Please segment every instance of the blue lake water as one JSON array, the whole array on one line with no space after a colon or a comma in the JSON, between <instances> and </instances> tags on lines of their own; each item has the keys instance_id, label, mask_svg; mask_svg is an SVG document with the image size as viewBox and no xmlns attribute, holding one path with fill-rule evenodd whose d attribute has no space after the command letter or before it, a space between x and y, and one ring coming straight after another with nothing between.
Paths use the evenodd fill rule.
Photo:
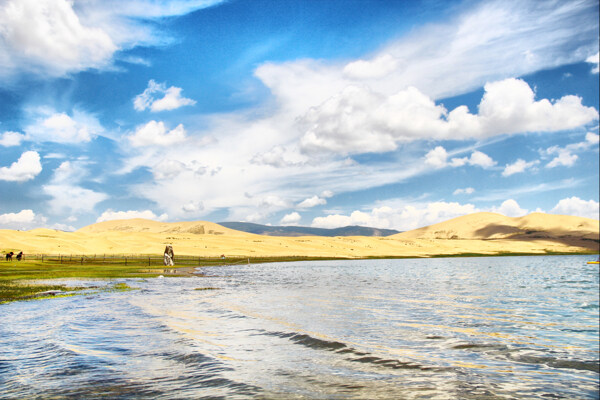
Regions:
<instances>
[{"instance_id":1,"label":"blue lake water","mask_svg":"<svg viewBox=\"0 0 600 400\"><path fill-rule=\"evenodd\" d=\"M202 269L204 276L188 278L129 279L121 280L137 290L122 292L91 291L85 295L0 305L0 398L170 398L279 399L492 399L537 398L593 399L599 397L599 265L586 265L589 256L553 256L549 257L512 257L335 261L243 265ZM70 284L105 285L106 281L69 281Z\"/></svg>"}]
</instances>

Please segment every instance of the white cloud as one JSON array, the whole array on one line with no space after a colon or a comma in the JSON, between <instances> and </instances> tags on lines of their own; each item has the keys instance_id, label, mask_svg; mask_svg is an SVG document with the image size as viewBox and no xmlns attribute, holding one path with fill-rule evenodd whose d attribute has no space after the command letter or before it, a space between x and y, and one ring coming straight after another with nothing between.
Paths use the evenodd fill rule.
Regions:
<instances>
[{"instance_id":1,"label":"white cloud","mask_svg":"<svg viewBox=\"0 0 600 400\"><path fill-rule=\"evenodd\" d=\"M453 195L467 194L471 194L475 192L475 189L471 187L466 187L468 188L462 188L456 189L453 193Z\"/></svg>"},{"instance_id":2,"label":"white cloud","mask_svg":"<svg viewBox=\"0 0 600 400\"><path fill-rule=\"evenodd\" d=\"M549 212L556 214L577 216L595 219L600 219L599 215L600 205L596 200L583 200L575 196L560 200L554 208Z\"/></svg>"},{"instance_id":3,"label":"white cloud","mask_svg":"<svg viewBox=\"0 0 600 400\"><path fill-rule=\"evenodd\" d=\"M382 78L397 70L401 64L400 61L390 54L381 54L371 61L367 60L359 60L348 63L343 69L343 74L350 79L357 79L361 80L366 79L375 79Z\"/></svg>"},{"instance_id":4,"label":"white cloud","mask_svg":"<svg viewBox=\"0 0 600 400\"><path fill-rule=\"evenodd\" d=\"M45 225L47 219L41 215L37 215L30 209L26 209L16 213L10 213L0 214L0 229L26 230Z\"/></svg>"},{"instance_id":5,"label":"white cloud","mask_svg":"<svg viewBox=\"0 0 600 400\"><path fill-rule=\"evenodd\" d=\"M18 146L25 139L25 135L18 133L19 132L6 131L0 135L0 146L7 147Z\"/></svg>"},{"instance_id":6,"label":"white cloud","mask_svg":"<svg viewBox=\"0 0 600 400\"><path fill-rule=\"evenodd\" d=\"M292 225L296 225L300 222L301 218L300 214L296 212L292 212L292 213L287 214L280 220L280 224L286 226Z\"/></svg>"},{"instance_id":7,"label":"white cloud","mask_svg":"<svg viewBox=\"0 0 600 400\"><path fill-rule=\"evenodd\" d=\"M302 208L309 208L314 207L318 205L324 205L328 202L325 199L315 195L311 197L304 200L297 205L297 207Z\"/></svg>"},{"instance_id":8,"label":"white cloud","mask_svg":"<svg viewBox=\"0 0 600 400\"><path fill-rule=\"evenodd\" d=\"M112 220L131 219L139 218L160 221L165 221L169 218L167 214L162 214L158 216L153 212L149 210L137 211L138 210L119 211L115 211L108 209L99 216L96 221L98 223Z\"/></svg>"},{"instance_id":9,"label":"white cloud","mask_svg":"<svg viewBox=\"0 0 600 400\"><path fill-rule=\"evenodd\" d=\"M9 79L21 73L32 73L44 76L62 76L66 74L92 68L98 69L111 67L112 59L116 51L129 49L138 45L152 46L166 43L168 39L158 29L158 25L147 24L147 19L186 14L191 11L210 6L219 2L210 0L159 2L148 0L140 0L123 2L116 0L94 0L73 2L68 0L4 0L0 6L0 81Z\"/></svg>"},{"instance_id":10,"label":"white cloud","mask_svg":"<svg viewBox=\"0 0 600 400\"><path fill-rule=\"evenodd\" d=\"M501 175L507 177L517 173L521 173L530 168L538 164L539 164L539 160L536 160L528 162L519 158L518 160L511 164L506 165L504 170Z\"/></svg>"},{"instance_id":11,"label":"white cloud","mask_svg":"<svg viewBox=\"0 0 600 400\"><path fill-rule=\"evenodd\" d=\"M324 190L321 194L320 197L323 198L330 198L334 196L334 193L332 191L328 190Z\"/></svg>"},{"instance_id":12,"label":"white cloud","mask_svg":"<svg viewBox=\"0 0 600 400\"><path fill-rule=\"evenodd\" d=\"M0 36L4 45L0 47L0 62L2 75L13 75L20 67L29 72L44 73L55 76L80 69L104 67L118 47L106 32L96 27L84 25L73 9L73 4L65 0L9 0L3 2L0 6Z\"/></svg>"},{"instance_id":13,"label":"white cloud","mask_svg":"<svg viewBox=\"0 0 600 400\"><path fill-rule=\"evenodd\" d=\"M49 203L51 210L57 214L68 212L81 213L92 212L96 205L100 202L105 200L109 197L105 194L81 187L72 185L56 185L50 184L42 186L44 193L52 197Z\"/></svg>"},{"instance_id":14,"label":"white cloud","mask_svg":"<svg viewBox=\"0 0 600 400\"><path fill-rule=\"evenodd\" d=\"M473 166L479 166L485 169L490 168L496 165L496 161L495 161L490 157L486 154L479 151L474 151L470 157L460 158L453 158L449 164L454 167L459 167L467 164Z\"/></svg>"},{"instance_id":15,"label":"white cloud","mask_svg":"<svg viewBox=\"0 0 600 400\"><path fill-rule=\"evenodd\" d=\"M27 126L24 130L26 134L26 139L39 142L51 142L72 144L88 142L97 135L103 133L104 130L96 118L90 115L75 109L71 117L65 113L59 113L47 108L40 108L33 111L35 115L34 120L35 122Z\"/></svg>"},{"instance_id":16,"label":"white cloud","mask_svg":"<svg viewBox=\"0 0 600 400\"><path fill-rule=\"evenodd\" d=\"M484 153L479 151L474 151L471 155L471 156L469 160L469 165L478 166L482 167L483 168L490 168L496 165L496 161L495 161L490 157Z\"/></svg>"},{"instance_id":17,"label":"white cloud","mask_svg":"<svg viewBox=\"0 0 600 400\"><path fill-rule=\"evenodd\" d=\"M555 146L549 149L548 150L548 154L552 154L557 153L558 155L551 161L545 166L548 168L553 168L559 166L565 166L569 167L574 165L579 156L573 154L567 149L562 149Z\"/></svg>"},{"instance_id":18,"label":"white cloud","mask_svg":"<svg viewBox=\"0 0 600 400\"><path fill-rule=\"evenodd\" d=\"M181 88L171 86L167 89L165 83L157 84L154 80L150 80L147 87L142 94L139 95L134 98L134 108L139 111L142 111L148 108L154 112L176 109L188 105L194 105L196 101L181 96ZM164 97L156 98L156 94L160 95Z\"/></svg>"},{"instance_id":19,"label":"white cloud","mask_svg":"<svg viewBox=\"0 0 600 400\"><path fill-rule=\"evenodd\" d=\"M162 159L158 164L154 165L151 169L156 180L172 179L183 173L191 173L197 176L203 175L208 172L207 168L194 159L188 163L184 163L176 160L166 159Z\"/></svg>"},{"instance_id":20,"label":"white cloud","mask_svg":"<svg viewBox=\"0 0 600 400\"><path fill-rule=\"evenodd\" d=\"M276 195L269 195L262 197L259 201L259 206L262 208L273 208L282 209L290 207L290 203L284 199Z\"/></svg>"},{"instance_id":21,"label":"white cloud","mask_svg":"<svg viewBox=\"0 0 600 400\"><path fill-rule=\"evenodd\" d=\"M388 206L375 207L370 211L366 212L357 210L348 215L335 214L322 217L318 217L314 218L311 226L322 228L332 228L355 225L394 229L403 231L410 230L440 222L463 215L480 211L474 205L470 204L463 205L455 202L432 202L425 204L416 203L412 204L408 204L395 208Z\"/></svg>"},{"instance_id":22,"label":"white cloud","mask_svg":"<svg viewBox=\"0 0 600 400\"><path fill-rule=\"evenodd\" d=\"M56 223L49 226L49 229L51 229L69 232L75 231L76 229L74 226L61 223Z\"/></svg>"},{"instance_id":23,"label":"white cloud","mask_svg":"<svg viewBox=\"0 0 600 400\"><path fill-rule=\"evenodd\" d=\"M203 202L199 201L192 201L182 206L182 210L187 213L191 214L195 214L203 210L204 208Z\"/></svg>"},{"instance_id":24,"label":"white cloud","mask_svg":"<svg viewBox=\"0 0 600 400\"><path fill-rule=\"evenodd\" d=\"M518 217L526 215L529 211L526 209L522 209L516 201L512 199L508 199L503 202L499 207L494 207L490 210L493 212L499 213L509 217Z\"/></svg>"},{"instance_id":25,"label":"white cloud","mask_svg":"<svg viewBox=\"0 0 600 400\"><path fill-rule=\"evenodd\" d=\"M546 149L540 149L540 153L543 157L550 156L554 156L552 160L545 166L548 168L552 168L560 166L564 166L569 167L573 166L578 158L578 155L572 153L584 151L591 149L596 149L599 142L599 135L591 132L587 132L584 141L570 144L564 147L557 146L553 146Z\"/></svg>"},{"instance_id":26,"label":"white cloud","mask_svg":"<svg viewBox=\"0 0 600 400\"><path fill-rule=\"evenodd\" d=\"M471 114L465 106L458 107L450 112L414 87L410 87L391 95L377 93L365 87L349 86L319 105L310 109L298 122L304 133L300 141L301 149L308 154L328 151L342 154L392 151L396 149L397 143L422 139L464 139L483 138L503 134L511 134L524 132L557 131L581 126L598 119L598 112L592 107L582 106L580 96L565 96L553 103L546 99L536 101L534 93L526 82L513 78L485 84L485 93L479 105L479 114ZM479 160L486 163L490 160Z\"/></svg>"},{"instance_id":27,"label":"white cloud","mask_svg":"<svg viewBox=\"0 0 600 400\"><path fill-rule=\"evenodd\" d=\"M432 166L436 168L444 168L447 164L447 160L448 154L444 147L440 146L436 146L436 147L428 152L425 157L425 163Z\"/></svg>"},{"instance_id":28,"label":"white cloud","mask_svg":"<svg viewBox=\"0 0 600 400\"><path fill-rule=\"evenodd\" d=\"M186 133L182 124L180 124L171 131L167 131L167 129L162 121L158 122L153 120L146 124L138 127L133 135L129 136L129 141L133 147L158 146L168 146L186 141Z\"/></svg>"},{"instance_id":29,"label":"white cloud","mask_svg":"<svg viewBox=\"0 0 600 400\"><path fill-rule=\"evenodd\" d=\"M39 154L35 151L28 151L21 154L20 158L8 167L0 167L0 180L17 182L21 182L33 179L42 171L42 167Z\"/></svg>"},{"instance_id":30,"label":"white cloud","mask_svg":"<svg viewBox=\"0 0 600 400\"><path fill-rule=\"evenodd\" d=\"M106 194L98 192L79 186L78 186L87 173L83 162L75 162L65 161L55 170L52 178L48 184L42 186L42 191L51 198L49 202L50 209L56 214L67 213L81 213L92 212L96 204L109 198Z\"/></svg>"},{"instance_id":31,"label":"white cloud","mask_svg":"<svg viewBox=\"0 0 600 400\"><path fill-rule=\"evenodd\" d=\"M594 55L592 55L585 60L588 63L595 64L591 72L597 74L598 74L600 70L599 68L600 56L600 52L598 52Z\"/></svg>"},{"instance_id":32,"label":"white cloud","mask_svg":"<svg viewBox=\"0 0 600 400\"><path fill-rule=\"evenodd\" d=\"M437 146L425 155L425 164L438 168L442 168L447 166L456 167L460 167L466 165L483 167L485 169L490 168L496 165L496 161L495 161L485 153L479 151L475 151L471 153L470 157L456 158L452 158L450 162L447 161L448 155L447 151L441 146Z\"/></svg>"},{"instance_id":33,"label":"white cloud","mask_svg":"<svg viewBox=\"0 0 600 400\"><path fill-rule=\"evenodd\" d=\"M589 144L590 146L594 145L598 145L600 142L600 135L596 134L592 132L587 132L586 135L585 139L586 141L585 143Z\"/></svg>"},{"instance_id":34,"label":"white cloud","mask_svg":"<svg viewBox=\"0 0 600 400\"><path fill-rule=\"evenodd\" d=\"M281 168L293 166L299 166L306 163L307 159L296 151L288 149L282 146L276 146L268 151L255 154L252 158L251 162L258 165L269 165L277 168Z\"/></svg>"}]
</instances>

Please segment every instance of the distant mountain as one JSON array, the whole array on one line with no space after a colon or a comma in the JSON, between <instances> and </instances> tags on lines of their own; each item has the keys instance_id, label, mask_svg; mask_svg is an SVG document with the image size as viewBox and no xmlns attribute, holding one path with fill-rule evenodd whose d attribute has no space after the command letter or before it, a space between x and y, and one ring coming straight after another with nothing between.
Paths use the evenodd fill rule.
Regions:
<instances>
[{"instance_id":1,"label":"distant mountain","mask_svg":"<svg viewBox=\"0 0 600 400\"><path fill-rule=\"evenodd\" d=\"M327 237L344 236L375 236L377 237L388 236L400 233L400 231L388 229L382 229L358 226L349 226L332 229L317 228L296 226L269 226L251 223L239 222L218 222L218 224L227 228L239 231L256 234L271 236L285 236L289 237L306 236L323 236Z\"/></svg>"}]
</instances>

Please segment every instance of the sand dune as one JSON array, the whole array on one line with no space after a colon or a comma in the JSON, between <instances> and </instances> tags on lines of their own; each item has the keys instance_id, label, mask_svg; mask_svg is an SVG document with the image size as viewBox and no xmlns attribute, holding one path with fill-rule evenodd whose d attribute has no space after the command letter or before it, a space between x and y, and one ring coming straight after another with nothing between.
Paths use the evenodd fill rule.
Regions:
<instances>
[{"instance_id":1,"label":"sand dune","mask_svg":"<svg viewBox=\"0 0 600 400\"><path fill-rule=\"evenodd\" d=\"M144 219L129 219L127 220L115 220L102 222L90 225L80 229L76 232L85 233L118 232L157 233L184 233L199 234L220 235L224 234L231 235L245 235L245 233L233 230L211 222L201 221L191 221L172 223L167 223Z\"/></svg>"},{"instance_id":2,"label":"sand dune","mask_svg":"<svg viewBox=\"0 0 600 400\"><path fill-rule=\"evenodd\" d=\"M537 213L533 213L523 217L510 218L499 214L482 212L455 218L447 221L392 236L399 239L495 239L550 238L573 237L579 238L598 239L599 221L580 217Z\"/></svg>"},{"instance_id":3,"label":"sand dune","mask_svg":"<svg viewBox=\"0 0 600 400\"><path fill-rule=\"evenodd\" d=\"M166 244L172 244L176 254L208 257L221 255L250 257L255 256L307 256L330 257L419 257L473 253L481 254L566 252L599 251L599 221L577 217L542 214L538 213L519 218L511 218L491 213L476 213L419 229L387 237L320 237L316 236L294 237L265 236L236 231L205 221L168 223L139 219L109 221L91 225L74 232L65 232L46 229L36 229L29 231L0 230L0 251L23 251L27 254L161 254Z\"/></svg>"}]
</instances>

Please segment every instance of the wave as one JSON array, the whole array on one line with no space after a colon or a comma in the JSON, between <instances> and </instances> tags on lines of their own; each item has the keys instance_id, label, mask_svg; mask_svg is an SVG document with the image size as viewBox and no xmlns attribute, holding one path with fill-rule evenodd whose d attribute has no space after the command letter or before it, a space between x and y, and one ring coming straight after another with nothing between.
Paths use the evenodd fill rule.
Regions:
<instances>
[{"instance_id":1,"label":"wave","mask_svg":"<svg viewBox=\"0 0 600 400\"><path fill-rule=\"evenodd\" d=\"M328 351L343 355L351 356L345 358L347 361L373 365L379 367L394 369L417 369L423 371L439 371L448 369L436 366L427 366L410 361L402 361L395 359L382 358L374 355L372 353L360 351L344 343L337 341L333 341L316 338L307 334L295 332L263 332L262 334L270 336L274 336L288 339L295 343L312 349Z\"/></svg>"},{"instance_id":2,"label":"wave","mask_svg":"<svg viewBox=\"0 0 600 400\"><path fill-rule=\"evenodd\" d=\"M495 356L507 359L521 364L544 365L552 368L582 370L600 373L600 360L583 360L567 359L544 355L540 355L526 354L529 352L540 352L536 350L524 348L512 348L506 345L498 344L476 343L464 343L452 346L452 349L486 353L491 356Z\"/></svg>"}]
</instances>

